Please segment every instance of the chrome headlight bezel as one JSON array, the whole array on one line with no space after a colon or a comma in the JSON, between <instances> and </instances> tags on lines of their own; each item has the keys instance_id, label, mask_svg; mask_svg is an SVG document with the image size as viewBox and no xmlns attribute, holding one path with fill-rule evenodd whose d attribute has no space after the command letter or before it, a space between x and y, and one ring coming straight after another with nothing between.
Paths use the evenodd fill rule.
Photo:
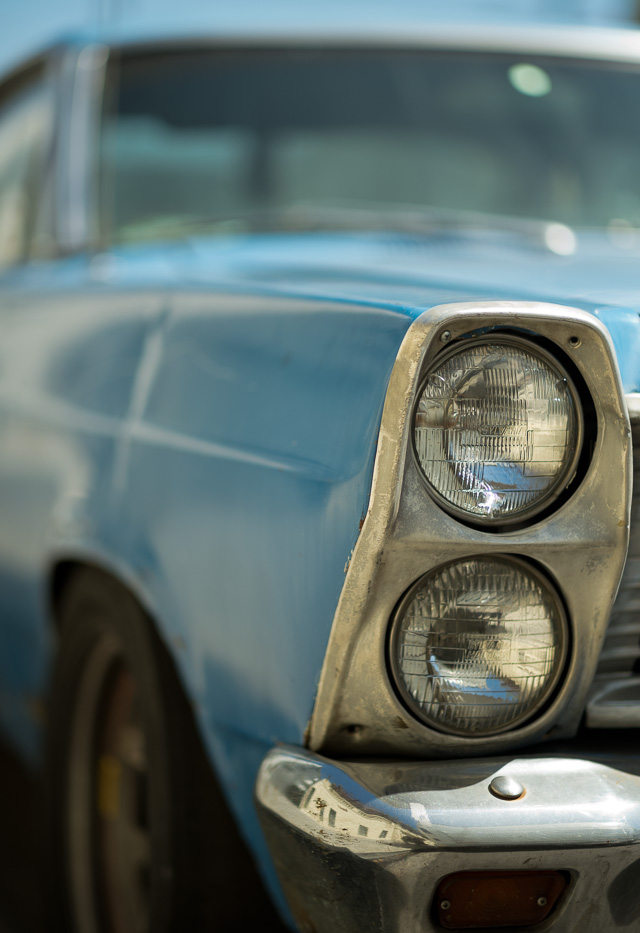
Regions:
<instances>
[{"instance_id":1,"label":"chrome headlight bezel","mask_svg":"<svg viewBox=\"0 0 640 933\"><path fill-rule=\"evenodd\" d=\"M334 620L309 731L309 746L320 753L343 756L420 756L434 759L510 753L514 746L573 736L580 724L625 556L628 533L632 470L629 421L614 346L603 322L585 310L530 301L500 301L450 303L426 310L408 329L392 370L381 423L369 507L355 547L346 565L346 579ZM570 624L570 642L564 674L544 709L512 730L492 736L466 737L439 732L409 714L393 683L388 657L390 622L403 595L426 571L455 559L482 553L509 554L531 562L559 589ZM543 513L516 525L480 525L452 516L431 496L411 450L412 416L417 391L427 372L444 353L481 334L494 340L499 335L515 335L546 349L569 371L583 405L584 439L575 477Z\"/></svg>"},{"instance_id":2,"label":"chrome headlight bezel","mask_svg":"<svg viewBox=\"0 0 640 933\"><path fill-rule=\"evenodd\" d=\"M552 510L557 501L574 481L583 450L585 433L584 409L580 394L568 367L555 355L535 341L514 333L494 333L460 339L433 358L418 387L411 415L411 447L418 474L430 495L444 511L466 524L488 530L499 530L529 523ZM565 383L574 411L576 426L576 437L574 450L561 471L545 492L530 505L510 513L482 514L460 507L446 497L431 480L422 465L416 442L416 417L429 379L451 359L477 346L505 346L526 352L539 359Z\"/></svg>"},{"instance_id":3,"label":"chrome headlight bezel","mask_svg":"<svg viewBox=\"0 0 640 933\"><path fill-rule=\"evenodd\" d=\"M469 740L480 738L489 738L511 732L532 721L547 707L561 684L569 656L570 636L570 624L564 604L557 588L547 576L531 562L514 555L492 553L488 555L476 554L450 561L432 568L416 580L403 595L390 621L388 637L388 661L392 682L400 700L413 717L436 732ZM459 729L443 722L425 712L407 687L405 677L399 666L399 642L407 610L421 589L428 585L429 579L441 575L450 568L473 561L511 566L522 574L531 577L543 590L555 612L556 620L557 642L552 672L533 704L501 726L487 729Z\"/></svg>"}]
</instances>

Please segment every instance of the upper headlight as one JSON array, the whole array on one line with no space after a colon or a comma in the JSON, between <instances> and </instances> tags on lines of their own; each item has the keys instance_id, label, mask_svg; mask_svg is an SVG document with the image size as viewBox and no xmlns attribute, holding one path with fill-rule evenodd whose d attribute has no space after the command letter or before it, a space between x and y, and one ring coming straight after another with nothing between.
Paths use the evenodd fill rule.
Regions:
<instances>
[{"instance_id":1,"label":"upper headlight","mask_svg":"<svg viewBox=\"0 0 640 933\"><path fill-rule=\"evenodd\" d=\"M574 473L582 439L582 417L575 387L558 362L540 348L512 337L473 340L437 361L421 389L414 417L414 442L418 462L432 490L448 509L477 521L498 523L520 520L540 510L562 491Z\"/></svg>"}]
</instances>

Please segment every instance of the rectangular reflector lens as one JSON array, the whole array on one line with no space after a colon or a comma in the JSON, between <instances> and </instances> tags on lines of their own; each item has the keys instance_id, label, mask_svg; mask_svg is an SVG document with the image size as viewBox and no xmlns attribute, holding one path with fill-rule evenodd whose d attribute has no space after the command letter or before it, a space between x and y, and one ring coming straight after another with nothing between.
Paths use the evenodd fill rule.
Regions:
<instances>
[{"instance_id":1,"label":"rectangular reflector lens","mask_svg":"<svg viewBox=\"0 0 640 933\"><path fill-rule=\"evenodd\" d=\"M493 929L503 927L526 927L538 924L550 914L567 885L567 877L564 873L556 871L527 872L523 871L488 871L484 872L460 872L445 877L438 886L434 905L439 922L444 929Z\"/></svg>"}]
</instances>

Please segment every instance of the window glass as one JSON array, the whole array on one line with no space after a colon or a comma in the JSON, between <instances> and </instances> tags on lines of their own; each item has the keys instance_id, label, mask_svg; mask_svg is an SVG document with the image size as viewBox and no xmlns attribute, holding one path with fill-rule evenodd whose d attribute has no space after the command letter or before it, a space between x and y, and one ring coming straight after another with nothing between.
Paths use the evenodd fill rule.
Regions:
<instances>
[{"instance_id":1,"label":"window glass","mask_svg":"<svg viewBox=\"0 0 640 933\"><path fill-rule=\"evenodd\" d=\"M640 73L630 67L535 57L388 50L290 51L189 51L125 56L111 72L109 100L102 139L104 177L103 220L111 238L123 241L197 232L361 224L367 216L378 227L388 226L402 210L446 211L549 220L580 227L605 227L614 222L640 226L640 174L635 170L640 148Z\"/></svg>"},{"instance_id":2,"label":"window glass","mask_svg":"<svg viewBox=\"0 0 640 933\"><path fill-rule=\"evenodd\" d=\"M4 92L0 91L0 268L17 263L26 257L35 222L44 164L52 129L52 93L42 74L37 73L13 83Z\"/></svg>"}]
</instances>

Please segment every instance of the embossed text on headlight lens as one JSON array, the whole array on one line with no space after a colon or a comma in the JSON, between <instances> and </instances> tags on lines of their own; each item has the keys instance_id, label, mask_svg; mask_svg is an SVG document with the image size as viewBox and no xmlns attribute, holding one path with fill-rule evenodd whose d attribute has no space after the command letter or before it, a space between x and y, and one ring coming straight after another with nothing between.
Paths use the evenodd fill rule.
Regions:
<instances>
[{"instance_id":1,"label":"embossed text on headlight lens","mask_svg":"<svg viewBox=\"0 0 640 933\"><path fill-rule=\"evenodd\" d=\"M416 715L438 730L461 735L478 736L500 733L529 718L545 704L557 683L566 657L567 627L564 610L552 587L536 569L518 558L499 557L468 559L451 563L425 574L412 587L401 602L394 621L391 642L391 664L400 693Z\"/></svg>"},{"instance_id":2,"label":"embossed text on headlight lens","mask_svg":"<svg viewBox=\"0 0 640 933\"><path fill-rule=\"evenodd\" d=\"M581 412L571 380L554 359L533 345L496 338L495 342L475 341L439 362L429 374L419 396L413 427L416 456L426 479L444 505L477 521L497 523L520 519L541 509L564 488L575 471L581 437Z\"/></svg>"}]
</instances>

